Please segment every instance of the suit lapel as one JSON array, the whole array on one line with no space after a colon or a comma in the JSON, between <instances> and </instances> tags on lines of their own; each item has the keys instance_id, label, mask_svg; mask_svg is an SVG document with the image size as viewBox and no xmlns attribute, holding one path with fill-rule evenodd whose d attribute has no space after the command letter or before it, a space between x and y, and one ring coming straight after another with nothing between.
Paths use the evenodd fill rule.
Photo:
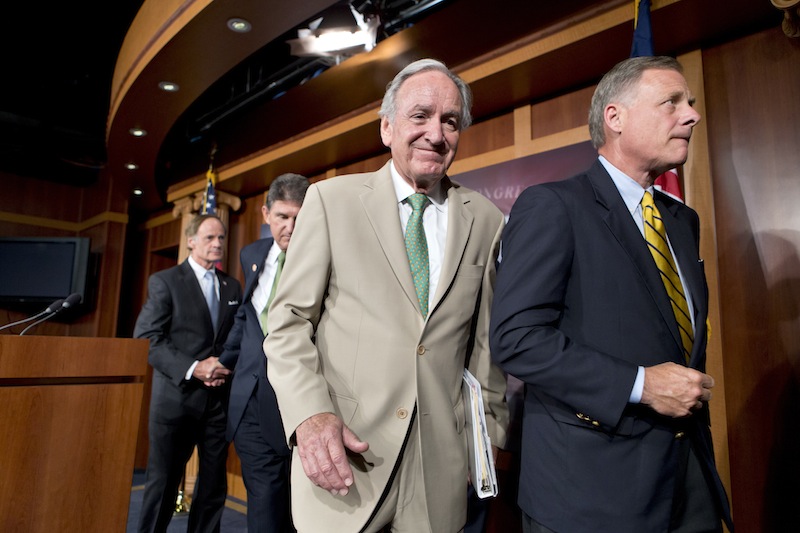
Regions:
<instances>
[{"instance_id":1,"label":"suit lapel","mask_svg":"<svg viewBox=\"0 0 800 533\"><path fill-rule=\"evenodd\" d=\"M636 269L640 275L664 321L672 335L677 347L682 351L681 340L676 321L659 273L643 237L639 231L612 180L598 160L588 175L596 196L596 200L605 210L604 221L630 259Z\"/></svg>"},{"instance_id":2,"label":"suit lapel","mask_svg":"<svg viewBox=\"0 0 800 533\"><path fill-rule=\"evenodd\" d=\"M459 187L451 183L446 176L442 181L442 186L447 189L448 205L448 219L447 234L443 262L436 292L433 299L430 313L434 312L441 299L453 282L468 242L474 218L472 213L467 206L459 191Z\"/></svg>"},{"instance_id":3,"label":"suit lapel","mask_svg":"<svg viewBox=\"0 0 800 533\"><path fill-rule=\"evenodd\" d=\"M396 278L411 303L418 309L418 303L415 289L410 269L400 222L396 195L392 182L388 163L382 168L373 174L364 184L365 191L359 195L361 203L388 263L393 271Z\"/></svg>"},{"instance_id":4,"label":"suit lapel","mask_svg":"<svg viewBox=\"0 0 800 533\"><path fill-rule=\"evenodd\" d=\"M259 278L265 267L265 261L274 241L271 237L257 241L255 245L249 250L253 253L248 253L247 257L243 257L243 268L245 273L246 285L242 303L249 302L256 287Z\"/></svg>"},{"instance_id":5,"label":"suit lapel","mask_svg":"<svg viewBox=\"0 0 800 533\"><path fill-rule=\"evenodd\" d=\"M685 290L690 294L693 309L691 310L694 316L695 340L692 352L692 361L698 353L704 353L705 349L706 327L705 320L708 314L708 302L703 267L694 245L695 239L690 225L680 220L676 217L679 207L676 203L668 206L661 201L660 195L656 194L656 203L663 220L685 284Z\"/></svg>"},{"instance_id":6,"label":"suit lapel","mask_svg":"<svg viewBox=\"0 0 800 533\"><path fill-rule=\"evenodd\" d=\"M207 326L209 331L213 329L210 313L201 287L187 259L181 265L181 280L184 286L184 292L192 301L192 308L201 310L200 312L207 322Z\"/></svg>"}]
</instances>

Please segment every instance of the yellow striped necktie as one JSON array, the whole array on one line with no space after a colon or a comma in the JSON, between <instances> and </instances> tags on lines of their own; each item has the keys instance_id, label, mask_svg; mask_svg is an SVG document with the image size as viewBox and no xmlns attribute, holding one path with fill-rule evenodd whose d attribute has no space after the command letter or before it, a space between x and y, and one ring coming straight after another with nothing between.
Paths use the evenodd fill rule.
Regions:
<instances>
[{"instance_id":1,"label":"yellow striped necktie","mask_svg":"<svg viewBox=\"0 0 800 533\"><path fill-rule=\"evenodd\" d=\"M429 201L428 197L421 193L416 193L409 196L407 200L413 210L406 227L405 242L413 279L419 304L423 317L427 317L429 293L429 259L427 242L422 221L422 214Z\"/></svg>"},{"instance_id":2,"label":"yellow striped necktie","mask_svg":"<svg viewBox=\"0 0 800 533\"><path fill-rule=\"evenodd\" d=\"M693 342L693 330L686 297L678 272L675 261L670 251L666 235L666 231L660 214L654 203L653 197L650 192L646 191L641 203L644 225L645 240L654 259L669 298L679 328L685 360L689 361L691 354Z\"/></svg>"}]
</instances>

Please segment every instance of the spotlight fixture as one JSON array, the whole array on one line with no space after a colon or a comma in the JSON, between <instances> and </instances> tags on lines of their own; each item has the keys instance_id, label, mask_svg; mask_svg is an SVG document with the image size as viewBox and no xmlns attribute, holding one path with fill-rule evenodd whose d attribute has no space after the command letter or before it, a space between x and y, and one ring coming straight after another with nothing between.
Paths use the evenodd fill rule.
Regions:
<instances>
[{"instance_id":1,"label":"spotlight fixture","mask_svg":"<svg viewBox=\"0 0 800 533\"><path fill-rule=\"evenodd\" d=\"M165 92L176 92L180 90L179 84L167 81L163 81L158 84L158 87Z\"/></svg>"},{"instance_id":2,"label":"spotlight fixture","mask_svg":"<svg viewBox=\"0 0 800 533\"><path fill-rule=\"evenodd\" d=\"M128 130L130 134L135 137L143 137L147 135L147 131L141 128L132 128Z\"/></svg>"},{"instance_id":3,"label":"spotlight fixture","mask_svg":"<svg viewBox=\"0 0 800 533\"><path fill-rule=\"evenodd\" d=\"M308 27L298 29L298 38L287 41L291 48L290 54L300 57L334 57L337 63L343 59L362 53L371 51L375 45L380 20L378 16L365 17L351 5L341 6L339 12L331 12L320 17L311 22Z\"/></svg>"},{"instance_id":4,"label":"spotlight fixture","mask_svg":"<svg viewBox=\"0 0 800 533\"><path fill-rule=\"evenodd\" d=\"M125 166L126 169L132 171L136 170L139 168L138 164L131 162L129 164L128 162Z\"/></svg>"},{"instance_id":5,"label":"spotlight fixture","mask_svg":"<svg viewBox=\"0 0 800 533\"><path fill-rule=\"evenodd\" d=\"M226 24L228 28L232 31L236 33L245 33L249 32L253 28L250 22L244 19L235 17L228 20Z\"/></svg>"},{"instance_id":6,"label":"spotlight fixture","mask_svg":"<svg viewBox=\"0 0 800 533\"><path fill-rule=\"evenodd\" d=\"M137 187L132 190L132 194L135 196L142 196L143 194L143 190L140 188Z\"/></svg>"}]
</instances>

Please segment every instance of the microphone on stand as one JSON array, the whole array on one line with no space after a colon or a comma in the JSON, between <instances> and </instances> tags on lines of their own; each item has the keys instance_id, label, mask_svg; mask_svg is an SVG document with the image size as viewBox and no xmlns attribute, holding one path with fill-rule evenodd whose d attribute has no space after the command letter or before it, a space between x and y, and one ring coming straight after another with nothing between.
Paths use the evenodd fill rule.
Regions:
<instances>
[{"instance_id":1,"label":"microphone on stand","mask_svg":"<svg viewBox=\"0 0 800 533\"><path fill-rule=\"evenodd\" d=\"M58 300L52 304L44 311L32 318L35 318L44 314L44 316L26 327L19 335L21 336L36 326L62 311L80 303L82 299L81 295L77 293L73 293L63 300Z\"/></svg>"},{"instance_id":2,"label":"microphone on stand","mask_svg":"<svg viewBox=\"0 0 800 533\"><path fill-rule=\"evenodd\" d=\"M52 303L44 310L32 316L0 327L0 331L21 324L34 320L42 316L42 315L55 313L60 308L61 308L65 301L65 299L58 299Z\"/></svg>"}]
</instances>

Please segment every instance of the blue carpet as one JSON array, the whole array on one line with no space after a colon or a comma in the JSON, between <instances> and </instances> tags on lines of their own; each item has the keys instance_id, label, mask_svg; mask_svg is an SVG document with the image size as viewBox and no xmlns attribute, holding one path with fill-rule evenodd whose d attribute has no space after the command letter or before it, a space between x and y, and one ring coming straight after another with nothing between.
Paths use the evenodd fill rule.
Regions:
<instances>
[{"instance_id":1,"label":"blue carpet","mask_svg":"<svg viewBox=\"0 0 800 533\"><path fill-rule=\"evenodd\" d=\"M229 496L222 516L221 527L221 533L247 533L246 516L246 503L235 498ZM135 470L133 478L126 533L135 533L137 529L144 489L145 474L143 470ZM185 533L188 523L188 512L173 516L167 531L169 533Z\"/></svg>"}]
</instances>

